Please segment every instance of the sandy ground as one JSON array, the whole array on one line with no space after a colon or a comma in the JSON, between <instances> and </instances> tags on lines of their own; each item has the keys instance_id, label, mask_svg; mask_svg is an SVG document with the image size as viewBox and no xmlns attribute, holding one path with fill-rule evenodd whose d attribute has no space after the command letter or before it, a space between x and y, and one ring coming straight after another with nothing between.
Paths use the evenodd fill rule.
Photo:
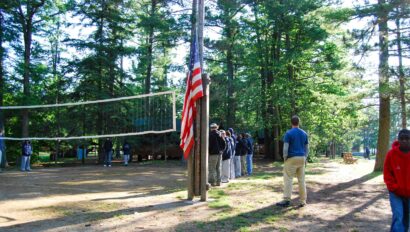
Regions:
<instances>
[{"instance_id":1,"label":"sandy ground","mask_svg":"<svg viewBox=\"0 0 410 232\"><path fill-rule=\"evenodd\" d=\"M372 231L388 231L391 217L388 195L382 180L382 175L371 174L375 161L359 160L358 164L347 165L338 160L323 159L319 163L309 164L306 177L308 188L308 205L303 208L290 207L285 209L279 208L274 205L282 196L282 177L280 165L262 161L255 162L255 176L235 179L213 191L223 195L225 206L219 207L212 206L218 201L211 199L207 202L200 202L198 198L193 201L186 201L186 166L180 161L157 162L141 164L132 164L128 167L118 166L107 168L100 166L85 166L58 168L37 168L30 172L22 172L11 170L0 173L0 231L181 231ZM295 184L293 205L297 204L297 188Z\"/></svg>"}]
</instances>

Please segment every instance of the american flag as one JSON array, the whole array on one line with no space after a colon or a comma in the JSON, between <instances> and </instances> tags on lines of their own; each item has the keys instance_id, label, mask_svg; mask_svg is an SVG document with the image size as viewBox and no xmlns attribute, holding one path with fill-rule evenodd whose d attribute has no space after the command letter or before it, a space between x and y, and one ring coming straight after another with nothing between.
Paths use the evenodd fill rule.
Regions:
<instances>
[{"instance_id":1,"label":"american flag","mask_svg":"<svg viewBox=\"0 0 410 232\"><path fill-rule=\"evenodd\" d=\"M180 146L183 151L185 160L187 159L194 144L194 139L193 124L196 114L196 101L202 97L203 97L202 77L198 51L198 43L196 35L191 48L189 71L188 70L187 78L186 91L184 101L182 114L181 131L180 140L181 138Z\"/></svg>"}]
</instances>

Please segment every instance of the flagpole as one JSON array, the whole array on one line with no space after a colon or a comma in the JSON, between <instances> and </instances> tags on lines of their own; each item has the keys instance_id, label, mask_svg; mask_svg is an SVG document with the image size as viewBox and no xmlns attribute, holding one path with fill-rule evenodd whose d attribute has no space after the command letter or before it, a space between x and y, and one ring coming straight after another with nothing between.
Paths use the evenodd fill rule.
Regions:
<instances>
[{"instance_id":1,"label":"flagpole","mask_svg":"<svg viewBox=\"0 0 410 232\"><path fill-rule=\"evenodd\" d=\"M187 199L189 200L193 200L195 193L195 167L195 152L196 148L194 144L193 150L192 148L189 156L187 164L188 174L187 178L188 186L188 194ZM196 29L197 15L197 0L193 0L192 5L192 9L191 22L192 26L191 31L191 46L190 53L191 55L193 51L192 41L193 41Z\"/></svg>"},{"instance_id":2,"label":"flagpole","mask_svg":"<svg viewBox=\"0 0 410 232\"><path fill-rule=\"evenodd\" d=\"M198 34L198 38L199 54L199 58L202 70L202 73L206 73L204 72L203 57L203 49L204 39L203 35L204 25L204 0L198 0L198 31L197 29Z\"/></svg>"},{"instance_id":3,"label":"flagpole","mask_svg":"<svg viewBox=\"0 0 410 232\"><path fill-rule=\"evenodd\" d=\"M200 170L201 168L200 189L201 201L207 201L208 197L208 159L208 149L209 143L208 139L209 129L209 84L210 82L207 74L205 74L204 67L203 56L204 38L203 34L204 28L204 0L198 0L198 38L199 54L199 58L202 70L203 96L200 100L200 104L201 109L200 114L200 131L198 135L200 138Z\"/></svg>"}]
</instances>

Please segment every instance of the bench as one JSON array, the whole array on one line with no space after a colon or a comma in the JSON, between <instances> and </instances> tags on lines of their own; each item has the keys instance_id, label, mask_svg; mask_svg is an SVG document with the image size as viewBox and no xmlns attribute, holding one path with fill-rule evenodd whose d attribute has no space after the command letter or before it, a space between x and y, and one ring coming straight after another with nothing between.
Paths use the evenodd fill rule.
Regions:
<instances>
[{"instance_id":1,"label":"bench","mask_svg":"<svg viewBox=\"0 0 410 232\"><path fill-rule=\"evenodd\" d=\"M350 152L345 152L344 151L343 156L344 163L348 164L352 164L356 163L358 159L353 157L352 153Z\"/></svg>"}]
</instances>

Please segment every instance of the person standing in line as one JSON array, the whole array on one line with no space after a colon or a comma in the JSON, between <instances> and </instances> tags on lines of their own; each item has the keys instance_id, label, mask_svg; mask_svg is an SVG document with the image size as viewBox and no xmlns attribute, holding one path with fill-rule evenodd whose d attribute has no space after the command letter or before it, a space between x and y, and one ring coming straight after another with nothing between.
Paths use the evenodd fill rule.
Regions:
<instances>
[{"instance_id":1,"label":"person standing in line","mask_svg":"<svg viewBox=\"0 0 410 232\"><path fill-rule=\"evenodd\" d=\"M246 161L247 173L248 175L252 175L253 169L253 141L251 135L248 133L245 134L245 135L247 147L248 148L247 151L248 151L246 157Z\"/></svg>"},{"instance_id":2,"label":"person standing in line","mask_svg":"<svg viewBox=\"0 0 410 232\"><path fill-rule=\"evenodd\" d=\"M110 138L107 138L104 144L105 160L104 168L105 167L111 167L112 156L113 152L113 146L112 142Z\"/></svg>"},{"instance_id":3,"label":"person standing in line","mask_svg":"<svg viewBox=\"0 0 410 232\"><path fill-rule=\"evenodd\" d=\"M305 164L309 151L308 141L308 137L307 133L303 130L299 128L300 120L298 116L292 116L291 121L292 129L288 130L285 134L284 139L284 145L283 149L284 163L283 173L284 185L284 190L283 201L276 203L277 206L286 207L290 206L293 178L296 174L298 180L300 201L298 207L304 207L306 204L307 195L306 191L305 176Z\"/></svg>"},{"instance_id":4,"label":"person standing in line","mask_svg":"<svg viewBox=\"0 0 410 232\"><path fill-rule=\"evenodd\" d=\"M242 173L241 164L241 152L242 146L240 142L242 138L242 135L240 134L239 133L236 139L235 152L235 176L236 178L241 177Z\"/></svg>"},{"instance_id":5,"label":"person standing in line","mask_svg":"<svg viewBox=\"0 0 410 232\"><path fill-rule=\"evenodd\" d=\"M224 183L228 183L230 178L230 167L232 152L232 145L229 131L224 132L226 131L221 130L220 132L222 137L225 141L226 145L222 155L222 171L221 182Z\"/></svg>"},{"instance_id":6,"label":"person standing in line","mask_svg":"<svg viewBox=\"0 0 410 232\"><path fill-rule=\"evenodd\" d=\"M128 162L130 157L131 150L131 146L130 145L127 141L128 140L125 140L122 148L123 152L124 164L124 166L128 166Z\"/></svg>"},{"instance_id":7,"label":"person standing in line","mask_svg":"<svg viewBox=\"0 0 410 232\"><path fill-rule=\"evenodd\" d=\"M230 180L235 179L235 157L236 141L236 137L232 128L229 128L227 134L227 136L229 131L230 137L231 145L231 149L232 155L231 153L230 170Z\"/></svg>"},{"instance_id":8,"label":"person standing in line","mask_svg":"<svg viewBox=\"0 0 410 232\"><path fill-rule=\"evenodd\" d=\"M239 152L241 163L241 176L245 176L247 175L246 160L246 156L248 152L248 148L246 139L244 133L241 133L240 136L240 138L238 138L238 142Z\"/></svg>"},{"instance_id":9,"label":"person standing in line","mask_svg":"<svg viewBox=\"0 0 410 232\"><path fill-rule=\"evenodd\" d=\"M218 131L218 126L215 122L210 125L209 140L209 145L208 149L209 153L209 164L208 169L209 167L208 183L210 183L212 187L213 186L220 186L221 184L221 173L222 153L225 148L225 142Z\"/></svg>"},{"instance_id":10,"label":"person standing in line","mask_svg":"<svg viewBox=\"0 0 410 232\"><path fill-rule=\"evenodd\" d=\"M410 130L402 129L398 134L398 141L393 142L391 150L387 154L385 159L383 172L384 176L384 181L389 192L389 197L392 213L391 232L407 232L410 228L410 151Z\"/></svg>"},{"instance_id":11,"label":"person standing in line","mask_svg":"<svg viewBox=\"0 0 410 232\"><path fill-rule=\"evenodd\" d=\"M30 164L30 158L32 154L33 153L31 144L29 140L27 140L23 142L22 146L22 150L21 167L21 171L31 171Z\"/></svg>"}]
</instances>

